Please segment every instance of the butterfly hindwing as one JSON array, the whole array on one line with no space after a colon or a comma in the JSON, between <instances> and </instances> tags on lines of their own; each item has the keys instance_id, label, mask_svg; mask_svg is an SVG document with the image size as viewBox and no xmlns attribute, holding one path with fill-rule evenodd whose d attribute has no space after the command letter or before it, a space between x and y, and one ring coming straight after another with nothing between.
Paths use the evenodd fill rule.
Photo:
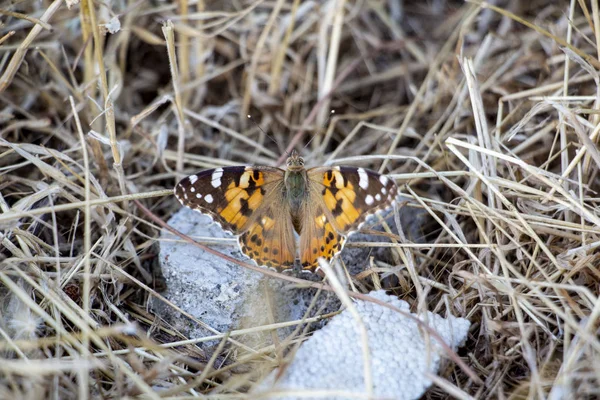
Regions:
<instances>
[{"instance_id":1,"label":"butterfly hindwing","mask_svg":"<svg viewBox=\"0 0 600 400\"><path fill-rule=\"evenodd\" d=\"M305 214L312 216L305 219L300 239L300 260L303 269L314 271L318 266L318 258L322 257L328 261L341 251L345 242L346 238L335 229L331 222L329 215L322 206L318 207L319 201L308 201L313 206L308 206Z\"/></svg>"},{"instance_id":2,"label":"butterfly hindwing","mask_svg":"<svg viewBox=\"0 0 600 400\"><path fill-rule=\"evenodd\" d=\"M238 235L244 232L256 219L260 209L265 207L265 197L272 187L282 182L284 171L277 168L263 167L228 167L206 170L183 179L174 188L175 195L182 204L196 210L209 215L226 230Z\"/></svg>"},{"instance_id":3,"label":"butterfly hindwing","mask_svg":"<svg viewBox=\"0 0 600 400\"><path fill-rule=\"evenodd\" d=\"M242 252L255 261L258 265L265 266L279 270L292 269L296 256L296 250L293 225L288 203L283 197L279 197L271 202L269 207L252 223L246 232L241 235L238 239Z\"/></svg>"}]
</instances>

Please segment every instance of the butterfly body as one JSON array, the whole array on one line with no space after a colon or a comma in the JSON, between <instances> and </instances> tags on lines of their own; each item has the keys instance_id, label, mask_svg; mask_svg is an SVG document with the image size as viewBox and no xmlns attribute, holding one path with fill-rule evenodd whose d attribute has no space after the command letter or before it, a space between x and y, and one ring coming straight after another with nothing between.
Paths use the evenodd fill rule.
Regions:
<instances>
[{"instance_id":1,"label":"butterfly body","mask_svg":"<svg viewBox=\"0 0 600 400\"><path fill-rule=\"evenodd\" d=\"M361 168L339 167L319 167L306 169L302 158L294 151L288 159L286 170L270 167L229 167L207 170L185 178L176 185L174 191L176 196L182 204L209 215L225 229L236 235L242 252L258 264L282 270L293 268L294 260L299 256L303 269L314 271L318 266L319 256L329 260L341 251L347 236L358 230L370 215L390 207L397 196L397 187L392 180L382 175ZM294 231L301 237L297 247Z\"/></svg>"},{"instance_id":2,"label":"butterfly body","mask_svg":"<svg viewBox=\"0 0 600 400\"><path fill-rule=\"evenodd\" d=\"M301 158L295 154L293 154L288 161L288 166L285 172L285 192L283 195L288 201L290 205L290 210L292 215L292 219L296 232L300 234L301 228L301 217L302 207L307 197L307 188L309 184L307 172Z\"/></svg>"}]
</instances>

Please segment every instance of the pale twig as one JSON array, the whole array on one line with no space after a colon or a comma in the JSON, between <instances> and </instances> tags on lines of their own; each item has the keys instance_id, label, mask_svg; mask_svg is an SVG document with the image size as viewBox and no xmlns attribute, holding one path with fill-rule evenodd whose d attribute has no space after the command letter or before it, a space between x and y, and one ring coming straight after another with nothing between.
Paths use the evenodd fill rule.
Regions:
<instances>
[{"instance_id":1,"label":"pale twig","mask_svg":"<svg viewBox=\"0 0 600 400\"><path fill-rule=\"evenodd\" d=\"M27 36L21 43L14 54L4 72L0 78L0 93L4 92L7 89L18 70L26 55L28 50L33 42L42 31L45 28L40 24L35 24ZM41 17L39 21L47 23L58 10L62 4L63 0L54 0Z\"/></svg>"}]
</instances>

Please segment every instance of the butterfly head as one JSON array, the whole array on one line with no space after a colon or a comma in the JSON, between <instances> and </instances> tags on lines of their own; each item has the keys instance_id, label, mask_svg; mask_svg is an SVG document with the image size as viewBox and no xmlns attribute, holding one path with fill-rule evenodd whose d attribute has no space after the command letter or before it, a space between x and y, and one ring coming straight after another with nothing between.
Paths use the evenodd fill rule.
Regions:
<instances>
[{"instance_id":1,"label":"butterfly head","mask_svg":"<svg viewBox=\"0 0 600 400\"><path fill-rule=\"evenodd\" d=\"M288 170L292 171L296 171L304 169L304 160L295 149L293 149L290 155L287 159L286 163L287 167Z\"/></svg>"}]
</instances>

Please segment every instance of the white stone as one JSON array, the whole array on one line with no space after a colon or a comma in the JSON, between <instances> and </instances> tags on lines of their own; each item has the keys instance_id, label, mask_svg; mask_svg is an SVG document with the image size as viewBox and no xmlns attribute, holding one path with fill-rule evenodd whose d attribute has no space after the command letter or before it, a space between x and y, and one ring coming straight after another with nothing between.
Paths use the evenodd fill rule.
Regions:
<instances>
[{"instance_id":1,"label":"white stone","mask_svg":"<svg viewBox=\"0 0 600 400\"><path fill-rule=\"evenodd\" d=\"M419 399L432 383L426 376L437 373L443 349L433 336L426 338L420 325L411 318L373 302L355 301L355 307L366 329L374 397L399 400ZM269 398L269 390L297 392L333 390L340 394L326 398L338 400L352 398L359 394L366 394L363 360L363 339L354 316L348 310L344 310L305 342L296 353L293 360L282 370L276 370L258 387L262 397ZM427 316L411 315L427 323L432 330L436 331L443 341L454 350L466 339L470 325L468 320L451 316L447 319L428 311ZM371 297L389 304L405 312L410 312L408 303L386 294L384 290L368 293ZM300 399L292 395L276 398L285 400Z\"/></svg>"}]
</instances>

